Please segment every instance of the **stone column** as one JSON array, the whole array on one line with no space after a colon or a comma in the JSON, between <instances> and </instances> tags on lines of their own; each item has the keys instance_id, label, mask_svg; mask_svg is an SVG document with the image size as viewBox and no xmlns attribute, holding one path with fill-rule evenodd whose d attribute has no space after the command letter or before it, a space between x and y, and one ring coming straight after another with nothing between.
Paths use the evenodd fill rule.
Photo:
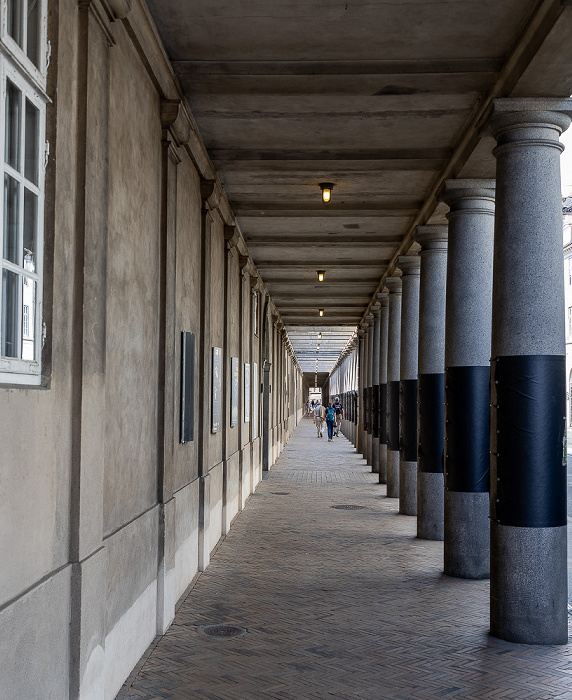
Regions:
<instances>
[{"instance_id":1,"label":"stone column","mask_svg":"<svg viewBox=\"0 0 572 700\"><path fill-rule=\"evenodd\" d=\"M419 255L413 256L402 256L398 258L398 265L402 272L402 299L400 365L400 454L399 477L399 513L407 515L416 515L417 511L417 378L418 356L420 261Z\"/></svg>"},{"instance_id":2,"label":"stone column","mask_svg":"<svg viewBox=\"0 0 572 700\"><path fill-rule=\"evenodd\" d=\"M445 371L444 548L444 571L446 575L474 579L488 578L490 569L489 524L489 461L490 346L492 306L492 277L494 230L494 180L445 180L439 198L450 206L447 263Z\"/></svg>"},{"instance_id":3,"label":"stone column","mask_svg":"<svg viewBox=\"0 0 572 700\"><path fill-rule=\"evenodd\" d=\"M558 136L569 126L572 114L572 99L494 99L490 128L497 141L495 240L494 244L491 385L491 634L509 641L533 644L565 644L567 640L567 574L564 289L562 281L562 214L559 159L562 148Z\"/></svg>"},{"instance_id":4,"label":"stone column","mask_svg":"<svg viewBox=\"0 0 572 700\"><path fill-rule=\"evenodd\" d=\"M371 464L373 473L379 473L379 397L380 343L380 306L378 302L371 307L374 318L372 354L372 377L371 400L371 414L372 424L371 428L372 440L372 445Z\"/></svg>"},{"instance_id":5,"label":"stone column","mask_svg":"<svg viewBox=\"0 0 572 700\"><path fill-rule=\"evenodd\" d=\"M388 292L378 293L377 297L380 303L380 332L379 355L379 468L379 484L385 484L387 480L387 371L388 343L388 331L389 309Z\"/></svg>"},{"instance_id":6,"label":"stone column","mask_svg":"<svg viewBox=\"0 0 572 700\"><path fill-rule=\"evenodd\" d=\"M415 239L421 244L421 280L419 326L419 390L417 516L417 534L420 538L432 540L443 540L444 502L443 460L444 438L444 376L445 354L445 316L447 261L447 226L418 226Z\"/></svg>"},{"instance_id":7,"label":"stone column","mask_svg":"<svg viewBox=\"0 0 572 700\"><path fill-rule=\"evenodd\" d=\"M373 366L374 321L374 317L371 312L365 318L368 323L367 336L367 378L366 389L367 411L366 425L367 429L366 458L368 465L372 466L372 442L373 438L372 433L372 388Z\"/></svg>"},{"instance_id":8,"label":"stone column","mask_svg":"<svg viewBox=\"0 0 572 700\"><path fill-rule=\"evenodd\" d=\"M388 435L387 450L387 497L399 498L399 409L400 373L401 316L402 294L402 283L400 277L390 277L385 280L385 286L389 289L388 312L388 347L387 370L387 431Z\"/></svg>"},{"instance_id":9,"label":"stone column","mask_svg":"<svg viewBox=\"0 0 572 700\"><path fill-rule=\"evenodd\" d=\"M366 334L367 324L362 322L358 331L359 346L358 361L358 389L357 404L356 439L356 453L364 455L365 433L364 427L365 413L365 358Z\"/></svg>"}]
</instances>

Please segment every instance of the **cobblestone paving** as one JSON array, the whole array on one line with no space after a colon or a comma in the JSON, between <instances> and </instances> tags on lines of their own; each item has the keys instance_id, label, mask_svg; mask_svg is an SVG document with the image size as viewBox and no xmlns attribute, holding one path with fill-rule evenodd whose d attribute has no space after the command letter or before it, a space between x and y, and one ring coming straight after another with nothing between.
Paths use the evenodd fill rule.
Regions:
<instances>
[{"instance_id":1,"label":"cobblestone paving","mask_svg":"<svg viewBox=\"0 0 572 700\"><path fill-rule=\"evenodd\" d=\"M488 636L488 582L459 580L442 575L442 543L418 540L415 536L415 518L397 515L397 500L385 498L385 492L345 438L317 439L312 422L306 418L295 432L274 468L267 475L179 610L173 625L143 660L117 697L123 700L179 699L242 700L270 698L279 700L346 699L422 700L432 698L547 700L572 699L572 646L540 647L506 643ZM199 627L220 622L247 628L246 636L230 639L213 639L200 634ZM355 510L333 509L335 505L362 506Z\"/></svg>"}]
</instances>

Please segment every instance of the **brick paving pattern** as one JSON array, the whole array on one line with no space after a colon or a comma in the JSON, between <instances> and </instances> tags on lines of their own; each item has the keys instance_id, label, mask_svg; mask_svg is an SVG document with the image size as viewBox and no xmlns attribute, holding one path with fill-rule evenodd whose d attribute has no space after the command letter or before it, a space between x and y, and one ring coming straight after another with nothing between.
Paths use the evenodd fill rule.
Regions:
<instances>
[{"instance_id":1,"label":"brick paving pattern","mask_svg":"<svg viewBox=\"0 0 572 700\"><path fill-rule=\"evenodd\" d=\"M416 540L416 518L397 515L397 499L385 499L385 487L378 485L363 460L344 437L318 440L311 420L305 419L295 432L274 468L268 473L178 611L174 624L140 663L118 696L121 700L192 699L224 700L275 699L279 700L348 699L422 700L432 698L543 700L572 699L572 646L543 647L509 644L488 636L488 582L451 579L442 574L442 543ZM199 633L200 626L223 623L247 628L245 637L213 640ZM355 510L333 509L334 504L363 506Z\"/></svg>"}]
</instances>

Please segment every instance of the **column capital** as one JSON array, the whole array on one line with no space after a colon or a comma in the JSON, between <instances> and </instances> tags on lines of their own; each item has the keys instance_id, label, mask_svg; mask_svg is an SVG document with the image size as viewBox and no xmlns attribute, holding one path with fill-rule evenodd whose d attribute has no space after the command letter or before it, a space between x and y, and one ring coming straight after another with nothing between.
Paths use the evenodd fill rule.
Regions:
<instances>
[{"instance_id":1,"label":"column capital","mask_svg":"<svg viewBox=\"0 0 572 700\"><path fill-rule=\"evenodd\" d=\"M492 101L492 108L486 128L499 142L499 145L507 145L516 141L530 140L530 134L518 136L514 132L529 127L557 131L558 135L567 129L572 119L572 98L497 98ZM563 149L557 138L544 138L539 145L551 145Z\"/></svg>"},{"instance_id":2,"label":"column capital","mask_svg":"<svg viewBox=\"0 0 572 700\"><path fill-rule=\"evenodd\" d=\"M442 251L447 251L448 227L444 225L427 225L425 226L417 226L414 237L417 242L421 245L422 253L429 250Z\"/></svg>"},{"instance_id":3,"label":"column capital","mask_svg":"<svg viewBox=\"0 0 572 700\"><path fill-rule=\"evenodd\" d=\"M365 336L365 332L366 332L364 328L359 328L357 332L358 336L363 338ZM366 325L367 327L367 324Z\"/></svg>"},{"instance_id":4,"label":"column capital","mask_svg":"<svg viewBox=\"0 0 572 700\"><path fill-rule=\"evenodd\" d=\"M377 299L380 305L380 310L388 307L388 303L389 303L388 299L389 293L388 291L384 291L376 294Z\"/></svg>"},{"instance_id":5,"label":"column capital","mask_svg":"<svg viewBox=\"0 0 572 700\"><path fill-rule=\"evenodd\" d=\"M374 315L371 313L370 313L366 315L365 318L368 323L368 325L371 325L373 320L374 320Z\"/></svg>"},{"instance_id":6,"label":"column capital","mask_svg":"<svg viewBox=\"0 0 572 700\"><path fill-rule=\"evenodd\" d=\"M374 318L378 318L380 316L381 310L381 305L377 302L371 306L370 309L374 317Z\"/></svg>"},{"instance_id":7,"label":"column capital","mask_svg":"<svg viewBox=\"0 0 572 700\"><path fill-rule=\"evenodd\" d=\"M389 290L389 295L401 294L402 290L402 282L401 277L395 276L386 278L384 284Z\"/></svg>"},{"instance_id":8,"label":"column capital","mask_svg":"<svg viewBox=\"0 0 572 700\"><path fill-rule=\"evenodd\" d=\"M437 194L438 200L444 202L450 207L451 211L469 209L473 211L482 209L482 213L494 213L494 208L496 181L493 179L445 179Z\"/></svg>"},{"instance_id":9,"label":"column capital","mask_svg":"<svg viewBox=\"0 0 572 700\"><path fill-rule=\"evenodd\" d=\"M402 272L403 276L420 275L420 267L421 261L419 255L411 255L409 256L399 256L398 259L397 264L399 268Z\"/></svg>"}]
</instances>

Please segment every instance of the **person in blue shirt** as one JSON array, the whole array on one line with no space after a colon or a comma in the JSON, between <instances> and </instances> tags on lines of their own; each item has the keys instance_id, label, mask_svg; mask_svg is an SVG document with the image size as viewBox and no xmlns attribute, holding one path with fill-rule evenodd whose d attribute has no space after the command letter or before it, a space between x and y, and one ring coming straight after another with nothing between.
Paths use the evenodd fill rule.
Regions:
<instances>
[{"instance_id":1,"label":"person in blue shirt","mask_svg":"<svg viewBox=\"0 0 572 700\"><path fill-rule=\"evenodd\" d=\"M330 401L326 410L326 421L328 433L328 441L333 441L333 433L335 421L335 410Z\"/></svg>"},{"instance_id":2,"label":"person in blue shirt","mask_svg":"<svg viewBox=\"0 0 572 700\"><path fill-rule=\"evenodd\" d=\"M341 428L341 422L343 419L343 408L341 403L339 397L335 397L333 407L335 411L335 424L334 435L339 437L340 426Z\"/></svg>"}]
</instances>

